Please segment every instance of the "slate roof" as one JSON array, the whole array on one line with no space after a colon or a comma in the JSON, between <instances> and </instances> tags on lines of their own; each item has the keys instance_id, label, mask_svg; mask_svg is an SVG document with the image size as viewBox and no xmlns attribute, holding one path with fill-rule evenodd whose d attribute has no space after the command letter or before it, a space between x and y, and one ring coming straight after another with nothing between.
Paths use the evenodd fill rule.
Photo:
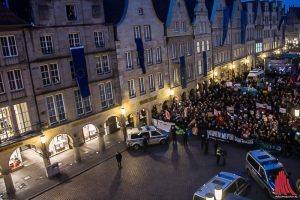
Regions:
<instances>
[{"instance_id":1,"label":"slate roof","mask_svg":"<svg viewBox=\"0 0 300 200\"><path fill-rule=\"evenodd\" d=\"M29 24L27 23L23 20L16 16L13 12L8 9L3 7L1 3L0 4L0 26L21 25L25 25Z\"/></svg>"}]
</instances>

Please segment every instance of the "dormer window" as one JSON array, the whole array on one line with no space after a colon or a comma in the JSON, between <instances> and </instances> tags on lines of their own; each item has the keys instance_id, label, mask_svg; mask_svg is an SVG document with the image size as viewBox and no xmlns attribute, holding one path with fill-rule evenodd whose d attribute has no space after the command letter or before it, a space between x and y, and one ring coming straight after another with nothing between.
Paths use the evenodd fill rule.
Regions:
<instances>
[{"instance_id":1,"label":"dormer window","mask_svg":"<svg viewBox=\"0 0 300 200\"><path fill-rule=\"evenodd\" d=\"M138 14L141 15L143 15L143 8L139 8L138 10Z\"/></svg>"},{"instance_id":2,"label":"dormer window","mask_svg":"<svg viewBox=\"0 0 300 200\"><path fill-rule=\"evenodd\" d=\"M75 6L73 5L66 5L66 9L67 19L70 21L76 20L76 13Z\"/></svg>"}]
</instances>

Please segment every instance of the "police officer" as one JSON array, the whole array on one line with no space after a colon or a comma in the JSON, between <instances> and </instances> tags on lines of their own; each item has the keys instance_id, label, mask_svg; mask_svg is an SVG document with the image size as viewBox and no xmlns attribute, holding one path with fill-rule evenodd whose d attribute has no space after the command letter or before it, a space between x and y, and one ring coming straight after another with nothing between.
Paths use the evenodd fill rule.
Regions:
<instances>
[{"instance_id":1,"label":"police officer","mask_svg":"<svg viewBox=\"0 0 300 200\"><path fill-rule=\"evenodd\" d=\"M144 137L143 140L143 151L146 152L146 149L148 145L148 141L147 137Z\"/></svg>"},{"instance_id":2,"label":"police officer","mask_svg":"<svg viewBox=\"0 0 300 200\"><path fill-rule=\"evenodd\" d=\"M176 128L175 125L172 125L171 128L171 132L173 144L176 144L177 142Z\"/></svg>"},{"instance_id":3,"label":"police officer","mask_svg":"<svg viewBox=\"0 0 300 200\"><path fill-rule=\"evenodd\" d=\"M118 164L118 168L121 169L122 167L122 163L121 165L122 160L122 156L120 152L117 152L115 156Z\"/></svg>"},{"instance_id":4,"label":"police officer","mask_svg":"<svg viewBox=\"0 0 300 200\"><path fill-rule=\"evenodd\" d=\"M222 157L223 151L221 148L222 147L218 147L216 151L217 163L216 161L217 166L219 166L221 155Z\"/></svg>"}]
</instances>

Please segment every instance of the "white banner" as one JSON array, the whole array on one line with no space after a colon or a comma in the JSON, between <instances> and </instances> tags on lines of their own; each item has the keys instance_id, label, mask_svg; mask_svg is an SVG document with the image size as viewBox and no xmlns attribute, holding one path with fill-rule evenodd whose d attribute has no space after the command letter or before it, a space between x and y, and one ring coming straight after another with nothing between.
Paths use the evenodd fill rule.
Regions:
<instances>
[{"instance_id":1,"label":"white banner","mask_svg":"<svg viewBox=\"0 0 300 200\"><path fill-rule=\"evenodd\" d=\"M161 130L163 130L167 132L170 132L171 126L174 125L175 125L175 123L167 122L161 121L163 120L152 119L152 122L154 126Z\"/></svg>"},{"instance_id":2,"label":"white banner","mask_svg":"<svg viewBox=\"0 0 300 200\"><path fill-rule=\"evenodd\" d=\"M211 130L207 130L207 137L229 142L230 141L232 141L243 144L247 144L251 145L254 144L254 140L253 139L249 139L247 140L237 137L236 136L232 134L224 133L217 131Z\"/></svg>"}]
</instances>

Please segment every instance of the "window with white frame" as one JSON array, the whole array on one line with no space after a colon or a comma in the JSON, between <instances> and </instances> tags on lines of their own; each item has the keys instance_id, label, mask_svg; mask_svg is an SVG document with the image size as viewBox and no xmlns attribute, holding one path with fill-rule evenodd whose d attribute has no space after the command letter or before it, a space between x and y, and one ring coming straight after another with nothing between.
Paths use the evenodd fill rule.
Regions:
<instances>
[{"instance_id":1,"label":"window with white frame","mask_svg":"<svg viewBox=\"0 0 300 200\"><path fill-rule=\"evenodd\" d=\"M100 92L101 106L102 108L106 108L110 107L114 105L114 95L112 86L112 82L110 80L109 82L103 83L99 85Z\"/></svg>"},{"instance_id":2,"label":"window with white frame","mask_svg":"<svg viewBox=\"0 0 300 200\"><path fill-rule=\"evenodd\" d=\"M200 53L201 52L200 43L201 42L196 42L196 47L197 53Z\"/></svg>"},{"instance_id":3,"label":"window with white frame","mask_svg":"<svg viewBox=\"0 0 300 200\"><path fill-rule=\"evenodd\" d=\"M161 63L162 61L161 48L162 47L157 47L156 50L156 63Z\"/></svg>"},{"instance_id":4,"label":"window with white frame","mask_svg":"<svg viewBox=\"0 0 300 200\"><path fill-rule=\"evenodd\" d=\"M22 77L21 72L21 70L11 70L13 71L9 71L7 72L10 88L11 92L12 91L24 89Z\"/></svg>"},{"instance_id":5,"label":"window with white frame","mask_svg":"<svg viewBox=\"0 0 300 200\"><path fill-rule=\"evenodd\" d=\"M107 55L103 55L99 56L96 56L96 66L97 74L102 75L100 74L110 73L111 71L110 63L109 58L109 56Z\"/></svg>"},{"instance_id":6,"label":"window with white frame","mask_svg":"<svg viewBox=\"0 0 300 200\"><path fill-rule=\"evenodd\" d=\"M151 74L148 76L149 82L149 88L150 92L155 91L155 82L153 74Z\"/></svg>"},{"instance_id":7,"label":"window with white frame","mask_svg":"<svg viewBox=\"0 0 300 200\"><path fill-rule=\"evenodd\" d=\"M138 82L139 80L139 87L140 93L141 95L146 93L145 85L144 78L143 77L139 77Z\"/></svg>"},{"instance_id":8,"label":"window with white frame","mask_svg":"<svg viewBox=\"0 0 300 200\"><path fill-rule=\"evenodd\" d=\"M4 107L0 108L0 139L1 141L5 141L5 140L10 138L14 136L14 131L12 125L11 115L9 107Z\"/></svg>"},{"instance_id":9,"label":"window with white frame","mask_svg":"<svg viewBox=\"0 0 300 200\"><path fill-rule=\"evenodd\" d=\"M77 47L81 45L80 42L80 38L79 33L70 33L69 36L69 41L70 47Z\"/></svg>"},{"instance_id":10,"label":"window with white frame","mask_svg":"<svg viewBox=\"0 0 300 200\"><path fill-rule=\"evenodd\" d=\"M134 35L135 39L140 38L141 38L141 33L140 26L135 26L133 27L134 31Z\"/></svg>"},{"instance_id":11,"label":"window with white frame","mask_svg":"<svg viewBox=\"0 0 300 200\"><path fill-rule=\"evenodd\" d=\"M133 69L132 55L130 51L129 52L125 52L126 64L126 68L129 70Z\"/></svg>"},{"instance_id":12,"label":"window with white frame","mask_svg":"<svg viewBox=\"0 0 300 200\"><path fill-rule=\"evenodd\" d=\"M262 52L262 43L256 43L256 53Z\"/></svg>"},{"instance_id":13,"label":"window with white frame","mask_svg":"<svg viewBox=\"0 0 300 200\"><path fill-rule=\"evenodd\" d=\"M104 47L105 45L104 37L104 33L99 31L95 31L94 34L94 39L96 47Z\"/></svg>"},{"instance_id":14,"label":"window with white frame","mask_svg":"<svg viewBox=\"0 0 300 200\"><path fill-rule=\"evenodd\" d=\"M176 45L175 44L171 44L172 60L173 59L177 58L177 52Z\"/></svg>"},{"instance_id":15,"label":"window with white frame","mask_svg":"<svg viewBox=\"0 0 300 200\"><path fill-rule=\"evenodd\" d=\"M210 49L210 44L209 40L205 41L207 42L207 51L211 50Z\"/></svg>"},{"instance_id":16,"label":"window with white frame","mask_svg":"<svg viewBox=\"0 0 300 200\"><path fill-rule=\"evenodd\" d=\"M134 79L130 79L132 80L128 80L128 85L129 97L132 98L136 96L135 87L134 83Z\"/></svg>"},{"instance_id":17,"label":"window with white frame","mask_svg":"<svg viewBox=\"0 0 300 200\"><path fill-rule=\"evenodd\" d=\"M192 79L193 77L193 68L191 64L189 65L188 66L188 79Z\"/></svg>"},{"instance_id":18,"label":"window with white frame","mask_svg":"<svg viewBox=\"0 0 300 200\"><path fill-rule=\"evenodd\" d=\"M192 54L192 50L191 43L189 42L186 43L187 56L191 56Z\"/></svg>"},{"instance_id":19,"label":"window with white frame","mask_svg":"<svg viewBox=\"0 0 300 200\"><path fill-rule=\"evenodd\" d=\"M147 63L148 65L152 65L153 64L153 60L152 49L146 49Z\"/></svg>"},{"instance_id":20,"label":"window with white frame","mask_svg":"<svg viewBox=\"0 0 300 200\"><path fill-rule=\"evenodd\" d=\"M0 71L0 94L1 94L5 93L5 89L3 81L2 73Z\"/></svg>"},{"instance_id":21,"label":"window with white frame","mask_svg":"<svg viewBox=\"0 0 300 200\"><path fill-rule=\"evenodd\" d=\"M29 115L27 104L26 102L22 103L13 105L14 110L16 117L18 129L20 134L27 132L32 130L32 128Z\"/></svg>"},{"instance_id":22,"label":"window with white frame","mask_svg":"<svg viewBox=\"0 0 300 200\"><path fill-rule=\"evenodd\" d=\"M151 29L150 25L145 25L144 28L145 37L145 41L151 41Z\"/></svg>"},{"instance_id":23,"label":"window with white frame","mask_svg":"<svg viewBox=\"0 0 300 200\"><path fill-rule=\"evenodd\" d=\"M63 121L66 120L66 116L64 104L63 95L61 94L58 94L54 95L46 97L47 108L48 112L48 116L50 124L52 125Z\"/></svg>"},{"instance_id":24,"label":"window with white frame","mask_svg":"<svg viewBox=\"0 0 300 200\"><path fill-rule=\"evenodd\" d=\"M92 112L92 108L90 100L90 97L88 97L82 98L82 97L79 90L75 90L74 92L76 108L77 114L78 116L86 114Z\"/></svg>"},{"instance_id":25,"label":"window with white frame","mask_svg":"<svg viewBox=\"0 0 300 200\"><path fill-rule=\"evenodd\" d=\"M159 72L157 73L158 81L158 85L159 89L160 89L164 88L164 82L163 73Z\"/></svg>"},{"instance_id":26,"label":"window with white frame","mask_svg":"<svg viewBox=\"0 0 300 200\"><path fill-rule=\"evenodd\" d=\"M201 41L201 46L202 48L201 47L202 52L205 51L205 41Z\"/></svg>"},{"instance_id":27,"label":"window with white frame","mask_svg":"<svg viewBox=\"0 0 300 200\"><path fill-rule=\"evenodd\" d=\"M184 47L184 43L180 43L179 49L180 53L180 56L184 56L184 51L185 53Z\"/></svg>"},{"instance_id":28,"label":"window with white frame","mask_svg":"<svg viewBox=\"0 0 300 200\"><path fill-rule=\"evenodd\" d=\"M14 34L9 36L1 36L0 39L2 48L3 56L6 57L13 57L18 55L16 43Z\"/></svg>"},{"instance_id":29,"label":"window with white frame","mask_svg":"<svg viewBox=\"0 0 300 200\"><path fill-rule=\"evenodd\" d=\"M76 13L77 15L75 5L66 5L66 11L67 19L70 21L76 20L77 18Z\"/></svg>"},{"instance_id":30,"label":"window with white frame","mask_svg":"<svg viewBox=\"0 0 300 200\"><path fill-rule=\"evenodd\" d=\"M40 37L40 41L41 49L43 54L50 54L54 52L53 49L53 47L52 36L48 35L44 35L46 36L42 36Z\"/></svg>"},{"instance_id":31,"label":"window with white frame","mask_svg":"<svg viewBox=\"0 0 300 200\"><path fill-rule=\"evenodd\" d=\"M54 63L48 65L47 64L43 65L40 66L40 68L42 77L43 85L44 86L54 85L60 83L60 77L58 67L58 65Z\"/></svg>"},{"instance_id":32,"label":"window with white frame","mask_svg":"<svg viewBox=\"0 0 300 200\"><path fill-rule=\"evenodd\" d=\"M202 75L203 71L202 73L202 66L203 68L202 64L202 60L200 58L198 61L198 75Z\"/></svg>"}]
</instances>

